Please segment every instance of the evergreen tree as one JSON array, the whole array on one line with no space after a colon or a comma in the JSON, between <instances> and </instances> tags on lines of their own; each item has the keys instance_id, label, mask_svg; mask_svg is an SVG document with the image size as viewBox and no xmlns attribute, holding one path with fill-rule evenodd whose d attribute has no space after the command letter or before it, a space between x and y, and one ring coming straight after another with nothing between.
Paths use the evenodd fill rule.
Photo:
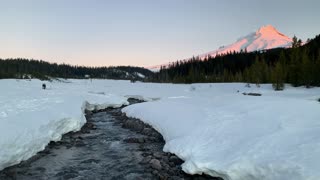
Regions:
<instances>
[{"instance_id":1,"label":"evergreen tree","mask_svg":"<svg viewBox=\"0 0 320 180\"><path fill-rule=\"evenodd\" d=\"M225 68L223 75L223 79L222 77L223 81L224 82L233 82L234 80L234 78L231 72L226 69Z\"/></svg>"},{"instance_id":2,"label":"evergreen tree","mask_svg":"<svg viewBox=\"0 0 320 180\"><path fill-rule=\"evenodd\" d=\"M284 88L284 68L280 62L281 61L278 61L273 69L272 74L272 83L274 90L279 91L279 90L283 90Z\"/></svg>"},{"instance_id":3,"label":"evergreen tree","mask_svg":"<svg viewBox=\"0 0 320 180\"><path fill-rule=\"evenodd\" d=\"M243 82L243 76L241 72L237 72L235 75L234 80L237 82Z\"/></svg>"},{"instance_id":4,"label":"evergreen tree","mask_svg":"<svg viewBox=\"0 0 320 180\"><path fill-rule=\"evenodd\" d=\"M281 65L284 79L284 82L287 78L286 79L288 72L288 66L287 62L288 62L286 57L284 51L281 51L280 55L279 56L279 61Z\"/></svg>"},{"instance_id":5,"label":"evergreen tree","mask_svg":"<svg viewBox=\"0 0 320 180\"><path fill-rule=\"evenodd\" d=\"M301 66L299 52L297 49L292 49L291 52L290 57L290 61L288 73L289 74L288 78L290 83L295 87L301 85L300 82Z\"/></svg>"},{"instance_id":6,"label":"evergreen tree","mask_svg":"<svg viewBox=\"0 0 320 180\"><path fill-rule=\"evenodd\" d=\"M295 48L299 47L298 40L298 39L294 34L294 37L292 39L292 48Z\"/></svg>"},{"instance_id":7,"label":"evergreen tree","mask_svg":"<svg viewBox=\"0 0 320 180\"><path fill-rule=\"evenodd\" d=\"M263 56L262 57L259 63L260 68L258 69L260 69L261 83L265 83L269 82L269 71L268 66Z\"/></svg>"},{"instance_id":8,"label":"evergreen tree","mask_svg":"<svg viewBox=\"0 0 320 180\"><path fill-rule=\"evenodd\" d=\"M256 55L255 61L253 65L249 68L250 75L251 77L252 83L254 83L258 86L256 87L260 87L260 83L264 81L265 80L267 68L265 62L264 62L260 60L258 55Z\"/></svg>"},{"instance_id":9,"label":"evergreen tree","mask_svg":"<svg viewBox=\"0 0 320 180\"><path fill-rule=\"evenodd\" d=\"M302 45L302 40L300 38L297 43L297 47L303 46Z\"/></svg>"},{"instance_id":10,"label":"evergreen tree","mask_svg":"<svg viewBox=\"0 0 320 180\"><path fill-rule=\"evenodd\" d=\"M314 74L315 84L316 86L320 86L320 49L319 52L315 62L314 69Z\"/></svg>"},{"instance_id":11,"label":"evergreen tree","mask_svg":"<svg viewBox=\"0 0 320 180\"><path fill-rule=\"evenodd\" d=\"M243 78L244 80L247 84L248 86L251 82L251 77L250 72L248 68L246 68L243 73Z\"/></svg>"},{"instance_id":12,"label":"evergreen tree","mask_svg":"<svg viewBox=\"0 0 320 180\"><path fill-rule=\"evenodd\" d=\"M302 53L301 57L302 59L302 69L300 73L301 73L300 78L301 78L300 82L301 82L308 88L309 88L312 83L312 78L313 69L312 62L308 56L307 50L303 50Z\"/></svg>"}]
</instances>

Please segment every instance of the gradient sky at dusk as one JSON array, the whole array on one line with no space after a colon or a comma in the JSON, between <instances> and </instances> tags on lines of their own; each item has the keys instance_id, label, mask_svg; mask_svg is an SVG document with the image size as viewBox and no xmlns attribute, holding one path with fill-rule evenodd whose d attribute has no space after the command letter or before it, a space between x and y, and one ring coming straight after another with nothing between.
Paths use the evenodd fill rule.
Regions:
<instances>
[{"instance_id":1,"label":"gradient sky at dusk","mask_svg":"<svg viewBox=\"0 0 320 180\"><path fill-rule=\"evenodd\" d=\"M320 1L316 0L247 0L235 1L227 0L223 1L219 0L19 0L0 0L0 41L0 58L23 57L27 58L42 59L46 61L79 65L97 66L122 65L151 66L186 58L214 50L220 46L232 43L240 37L257 30L260 26L270 24L274 26L281 32L291 37L295 34L304 40L320 34L319 11Z\"/></svg>"}]
</instances>

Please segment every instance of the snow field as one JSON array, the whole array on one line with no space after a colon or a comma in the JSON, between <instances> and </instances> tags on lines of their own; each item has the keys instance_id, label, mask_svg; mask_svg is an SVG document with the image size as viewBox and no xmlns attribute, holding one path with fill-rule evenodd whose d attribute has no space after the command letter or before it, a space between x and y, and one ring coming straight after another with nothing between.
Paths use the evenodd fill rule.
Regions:
<instances>
[{"instance_id":1,"label":"snow field","mask_svg":"<svg viewBox=\"0 0 320 180\"><path fill-rule=\"evenodd\" d=\"M202 84L182 85L147 83L131 83L127 81L99 80L69 80L68 83L58 82L47 83L48 90L40 89L43 82L36 80L28 81L6 80L0 80L0 169L20 162L31 157L43 149L51 140L58 141L64 133L79 130L85 122L84 110L103 109L107 107L119 107L128 103L126 98L133 97L138 98L149 102L128 106L122 110L129 116L139 118L152 126L162 134L166 142L164 150L176 154L185 161L182 168L186 172L192 174L204 173L234 180L271 180L302 179L313 180L320 179L320 133L320 105L317 101L320 95L320 88L305 89L288 87L285 91L279 92L273 91L271 85L262 85L260 89L253 86L247 89L243 83L215 84ZM261 97L245 96L241 92L255 92L262 93Z\"/></svg>"}]
</instances>

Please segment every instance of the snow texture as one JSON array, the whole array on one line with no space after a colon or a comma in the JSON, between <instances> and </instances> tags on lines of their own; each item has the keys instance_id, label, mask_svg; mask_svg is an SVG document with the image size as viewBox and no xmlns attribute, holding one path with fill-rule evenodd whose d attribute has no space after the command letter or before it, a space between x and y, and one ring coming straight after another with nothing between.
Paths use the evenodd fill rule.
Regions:
<instances>
[{"instance_id":1,"label":"snow texture","mask_svg":"<svg viewBox=\"0 0 320 180\"><path fill-rule=\"evenodd\" d=\"M138 98L149 102L127 106L123 111L129 116L138 118L151 125L162 134L166 142L164 151L174 153L185 161L182 166L184 171L191 174L198 174L205 173L210 175L223 177L227 180L296 180L300 179L313 180L320 180L320 133L320 115L318 98L320 94L320 88L307 89L287 87L285 91L277 92L272 90L271 85L263 85L259 88L254 87L248 88L243 83L215 84L200 84L182 85L164 84L106 80L74 80L47 82L47 90L40 89L43 82L36 80L29 81L19 80L0 80L0 169L12 165L29 158L43 149L51 141L58 141L64 133L79 130L85 122L84 110L102 109L108 107L119 107L128 103L127 98L131 97ZM248 93L252 92L261 93L261 97L245 96L243 92Z\"/></svg>"}]
</instances>

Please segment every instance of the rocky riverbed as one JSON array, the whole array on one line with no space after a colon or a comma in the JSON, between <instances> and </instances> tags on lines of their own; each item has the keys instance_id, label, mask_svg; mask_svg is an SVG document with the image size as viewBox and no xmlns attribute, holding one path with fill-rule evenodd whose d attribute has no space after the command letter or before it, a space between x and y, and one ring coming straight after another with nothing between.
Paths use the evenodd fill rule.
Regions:
<instances>
[{"instance_id":1,"label":"rocky riverbed","mask_svg":"<svg viewBox=\"0 0 320 180\"><path fill-rule=\"evenodd\" d=\"M86 113L87 122L80 131L69 133L64 135L61 141L57 142L51 142L44 151L40 152L32 158L17 165L7 168L0 172L0 180L23 179L72 179L78 180L87 179L219 179L204 175L196 175L192 176L185 173L181 170L181 165L183 161L173 154L163 152L164 141L161 135L150 126L137 119L128 118L121 112L121 108L109 108L102 111ZM131 104L141 102L137 100L129 99Z\"/></svg>"}]
</instances>

